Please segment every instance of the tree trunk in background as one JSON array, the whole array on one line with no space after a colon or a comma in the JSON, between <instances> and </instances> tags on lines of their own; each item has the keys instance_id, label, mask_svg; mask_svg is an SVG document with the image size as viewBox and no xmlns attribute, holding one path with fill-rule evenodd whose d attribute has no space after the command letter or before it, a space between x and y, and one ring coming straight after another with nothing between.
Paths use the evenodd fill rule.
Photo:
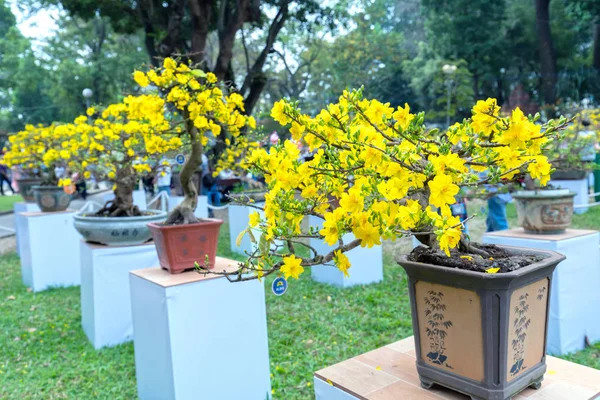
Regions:
<instances>
[{"instance_id":1,"label":"tree trunk in background","mask_svg":"<svg viewBox=\"0 0 600 400\"><path fill-rule=\"evenodd\" d=\"M190 0L189 3L192 27L191 58L195 64L199 64L204 68L206 67L205 63L206 59L206 44L209 31L209 23L211 16L212 6L210 0Z\"/></svg>"},{"instance_id":2,"label":"tree trunk in background","mask_svg":"<svg viewBox=\"0 0 600 400\"><path fill-rule=\"evenodd\" d=\"M596 23L594 26L594 30L593 51L593 62L592 64L593 68L600 72L600 23Z\"/></svg>"},{"instance_id":3,"label":"tree trunk in background","mask_svg":"<svg viewBox=\"0 0 600 400\"><path fill-rule=\"evenodd\" d=\"M551 0L535 0L536 12L536 27L538 39L540 56L540 67L542 83L541 86L542 95L546 104L554 104L556 99L556 85L557 77L556 56L551 35L549 5Z\"/></svg>"}]
</instances>

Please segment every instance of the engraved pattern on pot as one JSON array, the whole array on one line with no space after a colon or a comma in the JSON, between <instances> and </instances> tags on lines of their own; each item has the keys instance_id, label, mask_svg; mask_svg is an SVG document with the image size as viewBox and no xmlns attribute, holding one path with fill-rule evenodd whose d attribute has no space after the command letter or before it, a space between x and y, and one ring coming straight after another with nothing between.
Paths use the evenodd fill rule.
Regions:
<instances>
[{"instance_id":1,"label":"engraved pattern on pot","mask_svg":"<svg viewBox=\"0 0 600 400\"><path fill-rule=\"evenodd\" d=\"M561 225L567 223L572 218L573 210L573 203L560 203L558 204L552 204L544 205L541 210L541 218L543 223L551 225Z\"/></svg>"}]
</instances>

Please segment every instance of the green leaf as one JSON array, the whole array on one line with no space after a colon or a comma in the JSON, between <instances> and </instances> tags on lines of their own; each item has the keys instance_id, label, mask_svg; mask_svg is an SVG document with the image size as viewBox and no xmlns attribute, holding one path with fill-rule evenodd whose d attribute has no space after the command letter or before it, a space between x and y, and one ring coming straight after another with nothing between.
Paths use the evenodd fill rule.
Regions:
<instances>
[{"instance_id":1,"label":"green leaf","mask_svg":"<svg viewBox=\"0 0 600 400\"><path fill-rule=\"evenodd\" d=\"M193 76L203 78L207 76L206 72L203 71L198 69L195 69L191 71L192 75L195 75Z\"/></svg>"}]
</instances>

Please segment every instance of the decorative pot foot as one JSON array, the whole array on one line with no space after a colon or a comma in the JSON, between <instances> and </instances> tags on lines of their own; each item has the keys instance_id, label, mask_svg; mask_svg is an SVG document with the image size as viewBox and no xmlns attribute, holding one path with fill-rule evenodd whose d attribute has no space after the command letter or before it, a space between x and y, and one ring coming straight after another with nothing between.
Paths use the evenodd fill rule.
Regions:
<instances>
[{"instance_id":1,"label":"decorative pot foot","mask_svg":"<svg viewBox=\"0 0 600 400\"><path fill-rule=\"evenodd\" d=\"M427 379L420 377L420 381L422 388L427 389L431 389L431 388L433 385L435 383Z\"/></svg>"},{"instance_id":2,"label":"decorative pot foot","mask_svg":"<svg viewBox=\"0 0 600 400\"><path fill-rule=\"evenodd\" d=\"M543 376L536 381L535 382L531 383L529 387L533 388L533 389L537 390L541 388L542 384Z\"/></svg>"}]
</instances>

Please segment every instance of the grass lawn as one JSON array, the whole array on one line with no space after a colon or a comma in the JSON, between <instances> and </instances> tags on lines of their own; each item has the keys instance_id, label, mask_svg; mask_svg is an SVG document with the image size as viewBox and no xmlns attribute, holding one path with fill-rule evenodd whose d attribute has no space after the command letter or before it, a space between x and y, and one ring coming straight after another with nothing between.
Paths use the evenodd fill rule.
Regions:
<instances>
[{"instance_id":1,"label":"grass lawn","mask_svg":"<svg viewBox=\"0 0 600 400\"><path fill-rule=\"evenodd\" d=\"M0 196L0 212L11 211L13 211L13 207L14 203L23 201L22 197L19 195L14 195L10 196Z\"/></svg>"},{"instance_id":2,"label":"grass lawn","mask_svg":"<svg viewBox=\"0 0 600 400\"><path fill-rule=\"evenodd\" d=\"M95 352L83 332L81 325L79 288L54 289L36 294L27 291L22 284L18 257L14 253L0 257L0 394L0 399L136 399L134 352L131 343ZM384 283L348 289L338 289L309 280L310 270L302 280L291 282L287 294L278 298L269 291L272 279L266 279L266 296L272 383L275 399L313 399L312 376L314 371L408 336L412 333L406 278L402 269L393 262L391 251L387 251L384 260ZM564 358L600 369L600 345ZM224 224L220 232L219 255L234 258L229 249L228 227Z\"/></svg>"},{"instance_id":3,"label":"grass lawn","mask_svg":"<svg viewBox=\"0 0 600 400\"><path fill-rule=\"evenodd\" d=\"M133 344L127 344L95 352L83 332L81 326L79 287L54 289L35 294L27 291L22 284L18 258L14 253L0 258L0 381L0 399L136 399L136 388ZM286 294L278 299L270 290L271 279L266 280L266 293L272 384L275 399L308 399L313 397L312 376L316 370L408 336L412 335L407 286L404 271L387 257L384 283L342 290L313 282L308 278L310 271L306 271L305 279L292 282ZM229 256L227 224L222 227L219 255Z\"/></svg>"}]
</instances>

